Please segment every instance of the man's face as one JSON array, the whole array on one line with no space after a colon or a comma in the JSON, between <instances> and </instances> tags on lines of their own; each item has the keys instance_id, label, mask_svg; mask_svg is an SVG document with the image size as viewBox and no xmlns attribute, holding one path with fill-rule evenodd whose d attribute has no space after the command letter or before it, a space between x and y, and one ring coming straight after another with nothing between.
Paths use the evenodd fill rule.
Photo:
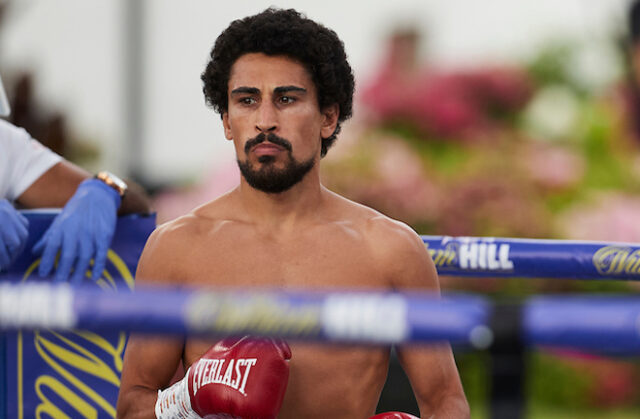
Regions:
<instances>
[{"instance_id":1,"label":"man's face","mask_svg":"<svg viewBox=\"0 0 640 419\"><path fill-rule=\"evenodd\" d=\"M321 138L332 134L337 122L337 105L323 111L319 109L316 88L305 67L296 61L283 56L269 56L259 53L242 55L232 66L228 88L228 111L222 115L226 138L234 141L238 163L245 180L254 188L271 193L283 192L302 180L320 158Z\"/></svg>"}]
</instances>

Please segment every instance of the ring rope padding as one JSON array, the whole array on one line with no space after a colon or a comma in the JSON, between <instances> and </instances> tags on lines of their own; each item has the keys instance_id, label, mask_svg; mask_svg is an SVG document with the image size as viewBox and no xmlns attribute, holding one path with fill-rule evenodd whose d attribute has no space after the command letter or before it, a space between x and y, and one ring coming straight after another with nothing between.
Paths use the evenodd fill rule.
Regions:
<instances>
[{"instance_id":1,"label":"ring rope padding","mask_svg":"<svg viewBox=\"0 0 640 419\"><path fill-rule=\"evenodd\" d=\"M478 237L421 236L424 243L441 275L453 275L537 278L640 280L640 245L628 243L612 243L588 241L526 239Z\"/></svg>"},{"instance_id":2,"label":"ring rope padding","mask_svg":"<svg viewBox=\"0 0 640 419\"><path fill-rule=\"evenodd\" d=\"M246 334L276 336L307 341L385 345L449 341L453 344L466 345L482 349L501 339L502 330L496 327L493 304L485 297L465 295L448 295L441 297L425 293L398 293L341 291L286 292L279 290L263 290L256 292L232 290L157 288L139 288L134 292L107 292L90 285L74 288L66 284L52 284L44 282L21 284L0 282L0 329L8 330L49 328L59 330L82 329L101 331L121 330L140 333L215 336L242 335ZM626 296L537 296L522 302L518 308L522 342L527 346L548 346L569 347L619 355L640 354L640 297ZM512 334L514 326L510 325L506 330Z\"/></svg>"}]
</instances>

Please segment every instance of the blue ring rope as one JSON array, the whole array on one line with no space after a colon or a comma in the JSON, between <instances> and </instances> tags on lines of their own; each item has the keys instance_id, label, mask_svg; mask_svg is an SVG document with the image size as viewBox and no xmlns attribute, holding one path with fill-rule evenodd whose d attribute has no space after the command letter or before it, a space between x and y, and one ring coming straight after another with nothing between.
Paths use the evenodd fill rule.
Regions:
<instances>
[{"instance_id":1,"label":"blue ring rope","mask_svg":"<svg viewBox=\"0 0 640 419\"><path fill-rule=\"evenodd\" d=\"M325 342L383 344L401 344L445 341L482 348L491 344L492 334L488 324L492 306L486 299L476 296L447 296L440 298L424 293L340 292L225 291L164 288L141 288L132 293L109 293L92 286L73 288L65 284L56 285L45 283L18 284L2 283L0 287L0 329L10 330L18 328L87 329L99 331L118 330L146 333L219 336L248 334L282 336L286 338ZM522 336L526 344L576 348L615 354L640 354L640 297L558 297L535 297L523 303Z\"/></svg>"},{"instance_id":2,"label":"blue ring rope","mask_svg":"<svg viewBox=\"0 0 640 419\"><path fill-rule=\"evenodd\" d=\"M640 280L640 246L628 243L613 243L582 241L472 237L422 236L423 241L441 275L458 275L504 277L587 279L605 279Z\"/></svg>"}]
</instances>

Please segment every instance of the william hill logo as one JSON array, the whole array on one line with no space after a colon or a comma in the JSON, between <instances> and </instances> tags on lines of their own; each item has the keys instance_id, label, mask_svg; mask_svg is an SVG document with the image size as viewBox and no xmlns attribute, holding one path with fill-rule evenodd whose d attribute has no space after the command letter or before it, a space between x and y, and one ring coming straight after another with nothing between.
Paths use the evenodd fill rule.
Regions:
<instances>
[{"instance_id":1,"label":"william hill logo","mask_svg":"<svg viewBox=\"0 0 640 419\"><path fill-rule=\"evenodd\" d=\"M593 265L600 274L605 275L617 275L621 274L640 275L640 249L634 249L629 247L615 246L607 246L598 250L593 257Z\"/></svg>"},{"instance_id":2,"label":"william hill logo","mask_svg":"<svg viewBox=\"0 0 640 419\"><path fill-rule=\"evenodd\" d=\"M436 266L442 269L480 270L487 271L512 271L514 268L514 264L510 257L510 245L505 243L496 243L489 241L447 241L446 238L443 242L444 247L433 249L426 246Z\"/></svg>"}]
</instances>

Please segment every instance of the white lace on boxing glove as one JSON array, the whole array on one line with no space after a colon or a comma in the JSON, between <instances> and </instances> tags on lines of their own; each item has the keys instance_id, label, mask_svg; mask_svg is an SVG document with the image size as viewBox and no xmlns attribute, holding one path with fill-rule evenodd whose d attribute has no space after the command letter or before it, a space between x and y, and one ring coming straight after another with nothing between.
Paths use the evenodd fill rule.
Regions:
<instances>
[{"instance_id":1,"label":"white lace on boxing glove","mask_svg":"<svg viewBox=\"0 0 640 419\"><path fill-rule=\"evenodd\" d=\"M155 406L155 414L158 419L202 419L199 415L194 412L191 406L190 398L188 390L188 379L189 375L187 371L183 379L166 389L158 391L158 397Z\"/></svg>"}]
</instances>

